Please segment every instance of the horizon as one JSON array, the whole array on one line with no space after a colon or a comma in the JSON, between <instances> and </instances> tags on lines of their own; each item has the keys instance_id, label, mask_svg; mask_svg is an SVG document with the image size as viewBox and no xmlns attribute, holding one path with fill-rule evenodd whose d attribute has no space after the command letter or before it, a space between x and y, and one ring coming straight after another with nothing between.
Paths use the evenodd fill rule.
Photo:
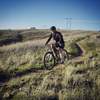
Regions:
<instances>
[{"instance_id":1,"label":"horizon","mask_svg":"<svg viewBox=\"0 0 100 100\"><path fill-rule=\"evenodd\" d=\"M48 28L38 28L34 29L28 28L10 28L6 29L0 29L0 31L9 31L10 29L10 31L23 30L51 30ZM96 32L100 32L100 30L95 30L89 29L91 30L87 29L65 29L57 28L57 31L61 30L62 31L87 31Z\"/></svg>"},{"instance_id":2,"label":"horizon","mask_svg":"<svg viewBox=\"0 0 100 100\"><path fill-rule=\"evenodd\" d=\"M98 0L83 0L85 1L79 0L1 0L0 3L0 13L1 11L0 18L0 29L28 29L31 27L35 27L39 29L49 29L49 27L54 26L58 27L56 28L71 30L100 30L100 15L99 11L100 7L100 1ZM66 19L67 17L67 21Z\"/></svg>"}]
</instances>

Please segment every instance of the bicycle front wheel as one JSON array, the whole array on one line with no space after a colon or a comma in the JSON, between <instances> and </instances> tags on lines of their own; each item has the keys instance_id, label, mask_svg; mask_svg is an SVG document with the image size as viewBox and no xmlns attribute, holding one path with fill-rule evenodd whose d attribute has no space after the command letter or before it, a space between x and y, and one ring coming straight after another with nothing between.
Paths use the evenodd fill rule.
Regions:
<instances>
[{"instance_id":1,"label":"bicycle front wheel","mask_svg":"<svg viewBox=\"0 0 100 100\"><path fill-rule=\"evenodd\" d=\"M50 70L51 69L55 66L55 58L52 52L47 52L44 56L44 64L45 68Z\"/></svg>"}]
</instances>

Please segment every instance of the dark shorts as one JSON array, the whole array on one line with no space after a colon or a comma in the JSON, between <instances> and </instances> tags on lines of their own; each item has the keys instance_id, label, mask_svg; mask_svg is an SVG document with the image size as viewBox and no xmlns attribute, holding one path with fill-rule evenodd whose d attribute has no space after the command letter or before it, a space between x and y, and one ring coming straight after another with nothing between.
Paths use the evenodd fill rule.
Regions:
<instances>
[{"instance_id":1,"label":"dark shorts","mask_svg":"<svg viewBox=\"0 0 100 100\"><path fill-rule=\"evenodd\" d=\"M65 45L63 44L65 43L56 43L56 47L62 48L63 49Z\"/></svg>"}]
</instances>

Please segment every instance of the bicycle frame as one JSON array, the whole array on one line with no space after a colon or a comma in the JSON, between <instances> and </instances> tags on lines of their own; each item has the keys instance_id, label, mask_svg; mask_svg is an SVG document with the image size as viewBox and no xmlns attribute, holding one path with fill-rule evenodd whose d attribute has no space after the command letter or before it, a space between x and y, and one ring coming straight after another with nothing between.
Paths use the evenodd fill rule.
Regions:
<instances>
[{"instance_id":1,"label":"bicycle frame","mask_svg":"<svg viewBox=\"0 0 100 100\"><path fill-rule=\"evenodd\" d=\"M53 51L53 54L56 60L58 57L57 55L60 54L57 52L59 52L58 48L55 47L55 44L48 44L47 46L52 53ZM54 51L54 49L55 49L55 50Z\"/></svg>"}]
</instances>

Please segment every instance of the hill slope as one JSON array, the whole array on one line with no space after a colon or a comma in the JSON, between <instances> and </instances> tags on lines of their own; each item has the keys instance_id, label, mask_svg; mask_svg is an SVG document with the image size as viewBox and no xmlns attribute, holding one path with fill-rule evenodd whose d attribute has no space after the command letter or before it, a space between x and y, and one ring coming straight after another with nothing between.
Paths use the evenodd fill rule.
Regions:
<instances>
[{"instance_id":1,"label":"hill slope","mask_svg":"<svg viewBox=\"0 0 100 100\"><path fill-rule=\"evenodd\" d=\"M44 33L44 38L37 38L36 37L40 36L38 35L35 37L36 39L30 40L23 42L0 47L0 99L25 100L99 100L100 98L100 46L100 37L99 39L100 34L99 32L79 31L62 31L66 44L66 49L72 54L76 54L67 62L63 65L59 65L55 66L52 70L47 70L43 69L43 57L46 51L46 48L44 48L44 44L46 40L45 34ZM83 52L84 53L80 56L76 57L76 55L79 53L79 49L77 48L76 43L80 46Z\"/></svg>"}]
</instances>

